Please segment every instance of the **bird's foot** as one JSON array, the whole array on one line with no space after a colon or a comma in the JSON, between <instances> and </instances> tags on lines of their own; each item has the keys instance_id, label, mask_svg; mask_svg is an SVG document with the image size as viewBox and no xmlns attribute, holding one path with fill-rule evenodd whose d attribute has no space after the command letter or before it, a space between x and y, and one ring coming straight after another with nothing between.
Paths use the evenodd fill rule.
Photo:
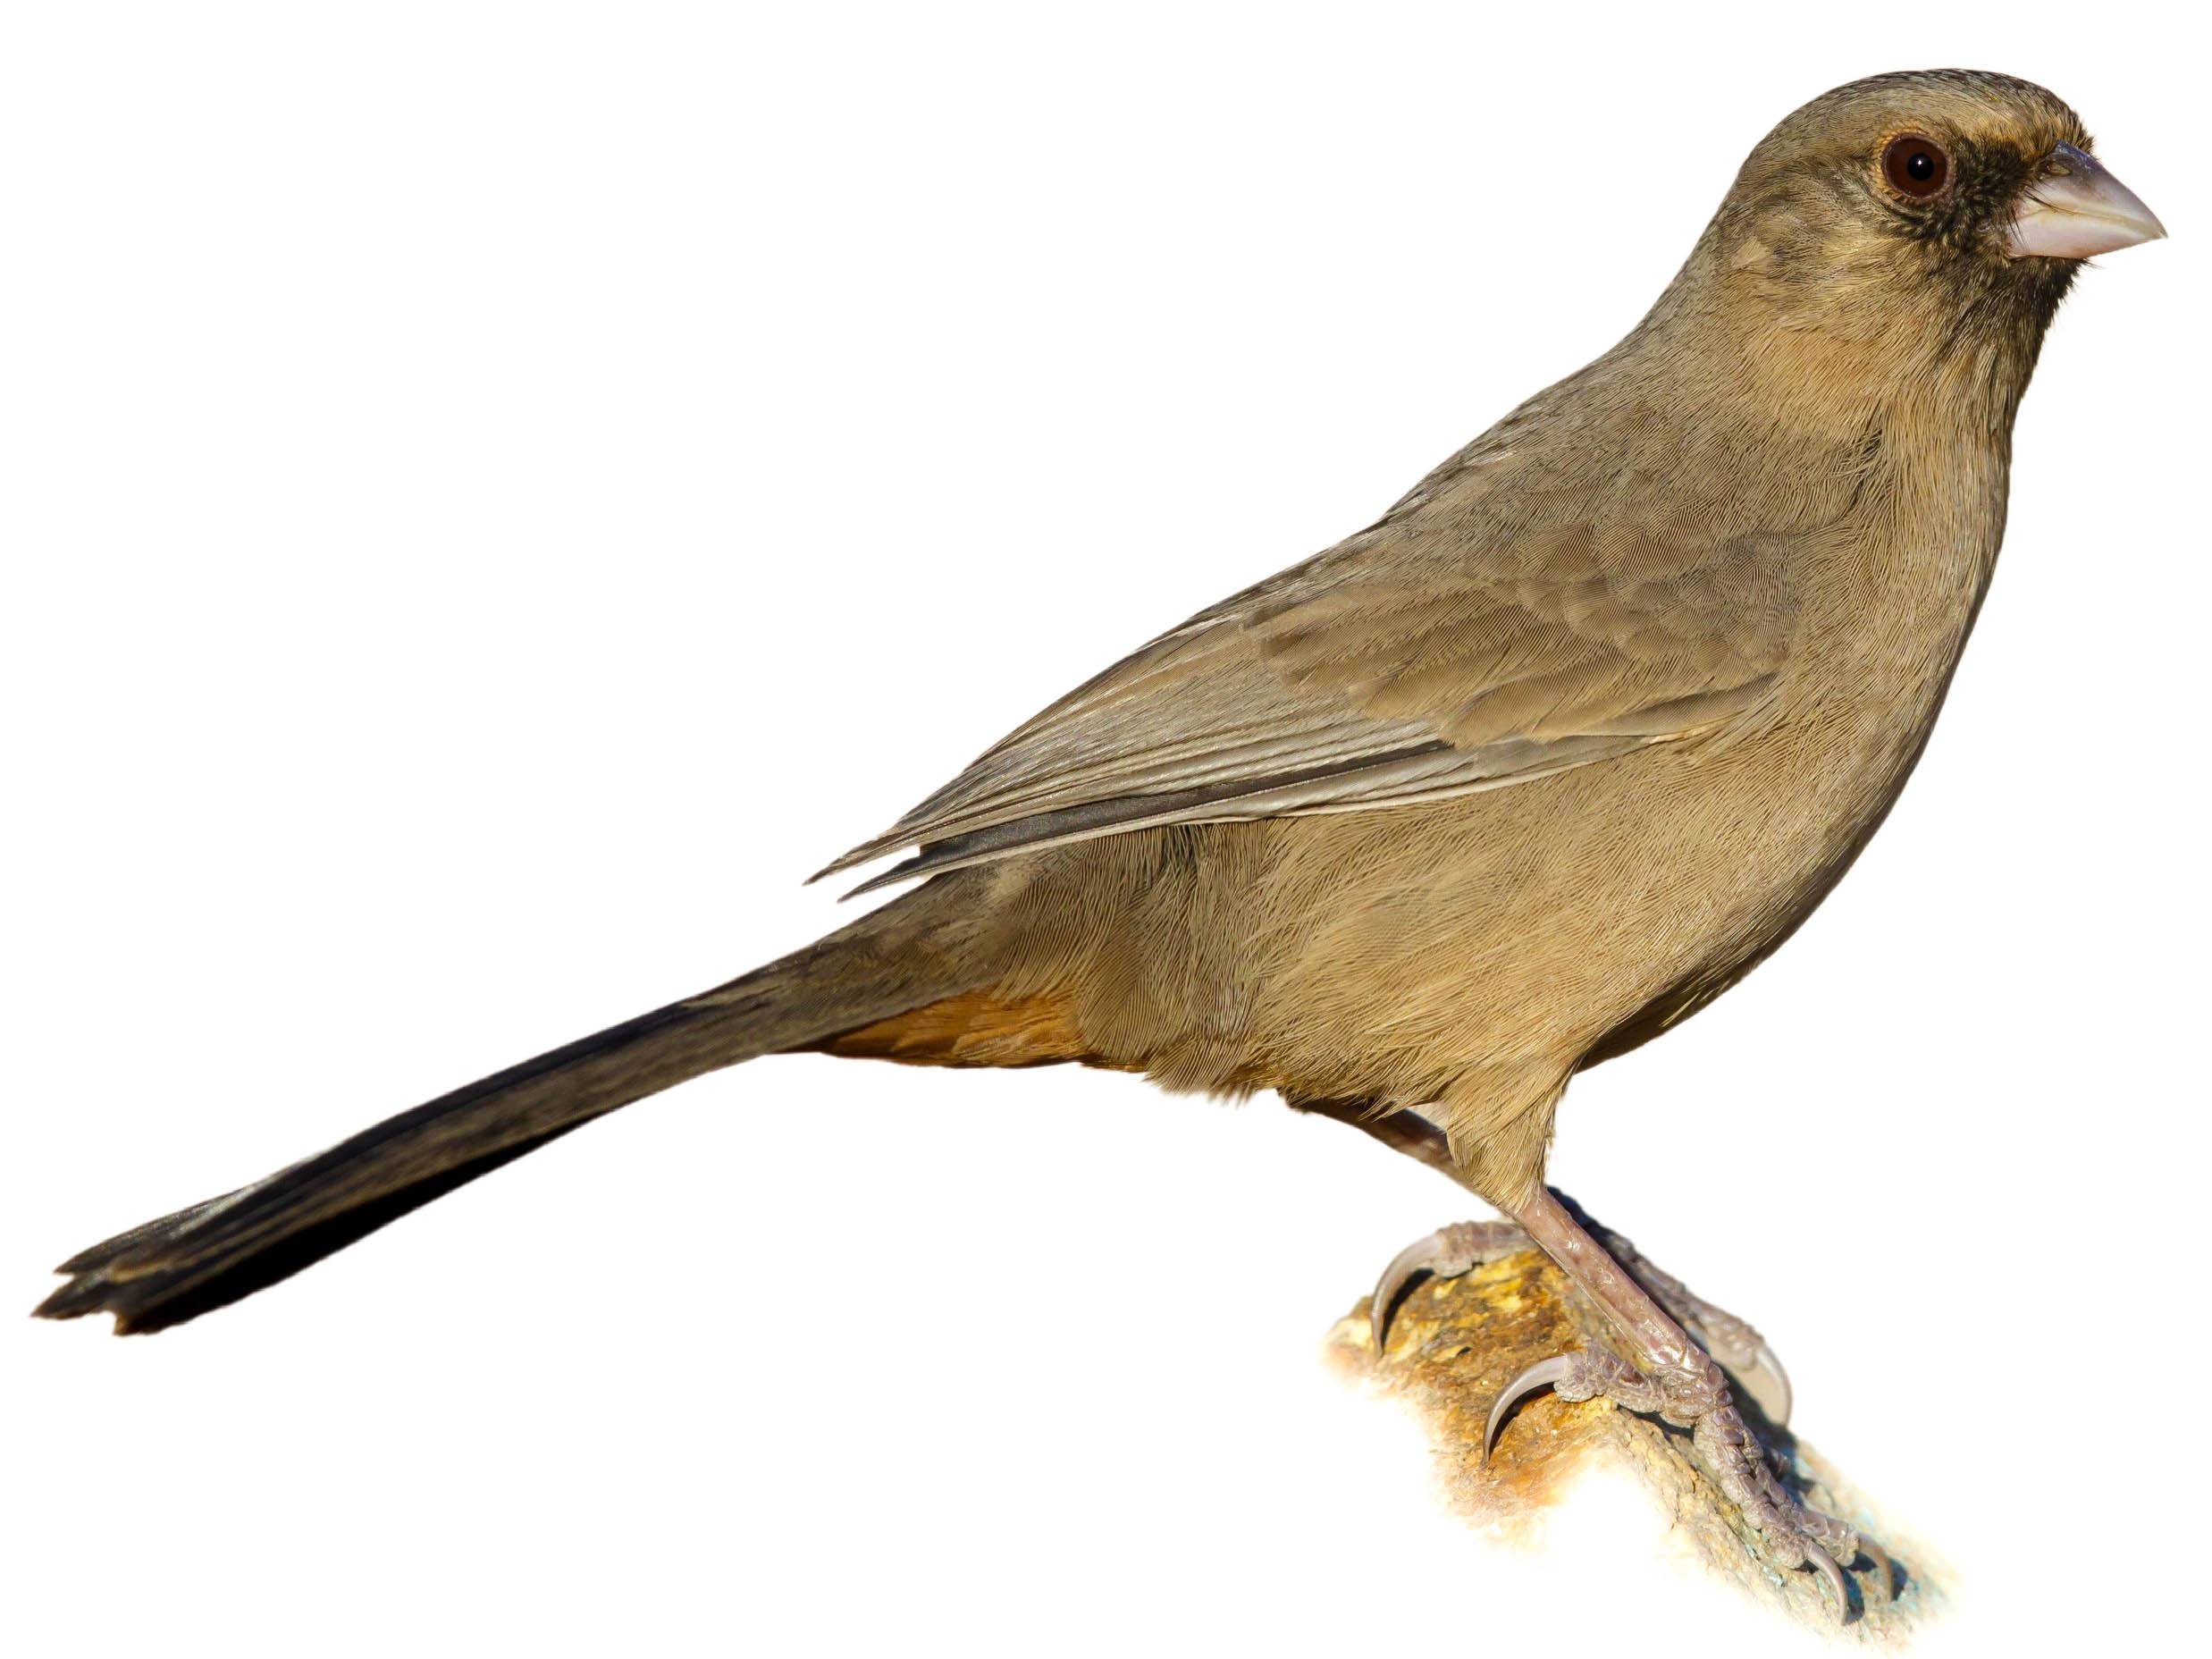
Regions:
<instances>
[{"instance_id":1,"label":"bird's foot","mask_svg":"<svg viewBox=\"0 0 2212 1659\"><path fill-rule=\"evenodd\" d=\"M1734 1403L1722 1369L1704 1354L1694 1351L1671 1365L1640 1370L1602 1349L1594 1347L1554 1356L1528 1368L1507 1385L1489 1412L1482 1447L1485 1461L1509 1414L1521 1400L1548 1385L1563 1400L1577 1402L1602 1397L1621 1407L1689 1430L1698 1460L1776 1563L1787 1569L1804 1567L1820 1573L1832 1592L1838 1624L1850 1619L1851 1596L1842 1564L1865 1562L1884 1600L1893 1594L1893 1566L1883 1551L1846 1524L1806 1505L1780 1478L1774 1461Z\"/></svg>"},{"instance_id":2,"label":"bird's foot","mask_svg":"<svg viewBox=\"0 0 2212 1659\"><path fill-rule=\"evenodd\" d=\"M1384 1353L1391 1319L1400 1296L1416 1278L1426 1276L1442 1279L1457 1278L1487 1263L1535 1247L1518 1225L1506 1221L1468 1222L1450 1225L1409 1244L1387 1264L1369 1300L1369 1324L1378 1360Z\"/></svg>"},{"instance_id":3,"label":"bird's foot","mask_svg":"<svg viewBox=\"0 0 2212 1659\"><path fill-rule=\"evenodd\" d=\"M1585 1223L1608 1253L1680 1325L1777 1428L1787 1427L1794 1406L1789 1377L1770 1346L1751 1323L1692 1293L1684 1284L1644 1258L1627 1239L1584 1216Z\"/></svg>"},{"instance_id":4,"label":"bird's foot","mask_svg":"<svg viewBox=\"0 0 2212 1659\"><path fill-rule=\"evenodd\" d=\"M1720 1366L1775 1427L1787 1427L1792 1408L1791 1386L1780 1361L1758 1331L1746 1321L1703 1299L1640 1254L1627 1240L1584 1217L1583 1220L1605 1250ZM1461 1222L1442 1228L1402 1250L1384 1270L1369 1302L1370 1328L1378 1359L1383 1353L1392 1315L1405 1289L1420 1275L1450 1279L1514 1253L1535 1248L1522 1227L1508 1221Z\"/></svg>"}]
</instances>

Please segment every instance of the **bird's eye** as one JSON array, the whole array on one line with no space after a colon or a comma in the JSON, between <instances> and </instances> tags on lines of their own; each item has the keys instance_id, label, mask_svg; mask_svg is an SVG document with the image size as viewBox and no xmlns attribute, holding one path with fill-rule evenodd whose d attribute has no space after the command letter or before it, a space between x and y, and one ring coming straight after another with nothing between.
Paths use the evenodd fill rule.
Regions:
<instances>
[{"instance_id":1,"label":"bird's eye","mask_svg":"<svg viewBox=\"0 0 2212 1659\"><path fill-rule=\"evenodd\" d=\"M1884 155L1883 171L1888 183L1902 195L1920 199L1934 197L1945 188L1951 172L1949 158L1942 147L1931 139L1919 134L1905 134L1892 139Z\"/></svg>"}]
</instances>

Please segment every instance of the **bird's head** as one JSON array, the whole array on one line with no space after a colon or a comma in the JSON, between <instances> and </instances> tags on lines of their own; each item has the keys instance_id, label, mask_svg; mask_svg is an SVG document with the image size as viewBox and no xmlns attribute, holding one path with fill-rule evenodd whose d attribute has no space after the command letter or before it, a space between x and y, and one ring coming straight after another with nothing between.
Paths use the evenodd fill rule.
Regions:
<instances>
[{"instance_id":1,"label":"bird's head","mask_svg":"<svg viewBox=\"0 0 2212 1659\"><path fill-rule=\"evenodd\" d=\"M2042 87L1997 73L1940 69L1880 75L1826 92L1786 118L1752 151L1673 296L1698 311L1715 307L1759 333L1818 337L1889 364L1965 352L1987 360L1993 352L2017 366L2023 385L2043 332L2084 258L2164 235L2148 206L2091 156L2090 138L2073 109Z\"/></svg>"}]
</instances>

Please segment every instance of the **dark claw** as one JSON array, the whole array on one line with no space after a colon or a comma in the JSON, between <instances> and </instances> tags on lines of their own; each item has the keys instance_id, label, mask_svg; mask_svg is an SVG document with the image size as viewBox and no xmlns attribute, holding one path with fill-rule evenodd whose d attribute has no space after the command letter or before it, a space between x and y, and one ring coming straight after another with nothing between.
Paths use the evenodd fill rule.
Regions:
<instances>
[{"instance_id":1,"label":"dark claw","mask_svg":"<svg viewBox=\"0 0 2212 1659\"><path fill-rule=\"evenodd\" d=\"M1476 1230L1480 1224L1459 1224L1422 1237L1398 1253L1385 1267L1370 1299L1370 1327L1377 1359L1382 1358L1392 1310L1409 1283L1423 1272L1440 1277L1454 1277L1468 1272L1480 1261L1483 1253Z\"/></svg>"},{"instance_id":2,"label":"dark claw","mask_svg":"<svg viewBox=\"0 0 2212 1659\"><path fill-rule=\"evenodd\" d=\"M1384 1352L1391 1316L1400 1295L1413 1276L1431 1269L1431 1259L1442 1251L1442 1234L1432 1234L1409 1245L1390 1260L1378 1280L1370 1299L1370 1327L1378 1360Z\"/></svg>"},{"instance_id":3,"label":"dark claw","mask_svg":"<svg viewBox=\"0 0 2212 1659\"><path fill-rule=\"evenodd\" d=\"M1778 1427L1787 1427L1793 1407L1793 1392L1787 1374L1770 1345L1762 1340L1756 1344L1748 1361L1739 1369L1731 1367L1736 1378L1771 1423Z\"/></svg>"},{"instance_id":4,"label":"dark claw","mask_svg":"<svg viewBox=\"0 0 2212 1659\"><path fill-rule=\"evenodd\" d=\"M1844 1573L1831 1555L1819 1545L1807 1540L1804 1545L1806 1554L1806 1564L1815 1569L1828 1583L1835 1596L1837 1606L1837 1622L1839 1626L1848 1621L1850 1606L1847 1586Z\"/></svg>"},{"instance_id":5,"label":"dark claw","mask_svg":"<svg viewBox=\"0 0 2212 1659\"><path fill-rule=\"evenodd\" d=\"M1485 1426L1483 1444L1483 1461L1487 1462L1504 1417L1518 1401L1545 1387L1553 1386L1568 1379L1571 1374L1575 1355L1561 1353L1528 1367L1506 1385L1491 1409Z\"/></svg>"}]
</instances>

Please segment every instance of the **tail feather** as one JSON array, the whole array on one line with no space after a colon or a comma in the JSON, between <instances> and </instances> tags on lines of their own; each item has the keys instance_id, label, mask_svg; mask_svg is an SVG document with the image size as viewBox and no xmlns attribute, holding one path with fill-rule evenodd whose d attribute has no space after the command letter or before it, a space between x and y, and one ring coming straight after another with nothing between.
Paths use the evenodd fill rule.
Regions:
<instances>
[{"instance_id":1,"label":"tail feather","mask_svg":"<svg viewBox=\"0 0 2212 1659\"><path fill-rule=\"evenodd\" d=\"M373 1200L297 1226L253 1250L231 1256L202 1250L189 1224L205 1212L200 1205L132 1232L161 1251L151 1264L141 1266L88 1251L56 1270L76 1276L34 1310L38 1317L61 1319L103 1312L114 1314L117 1334L149 1334L213 1311L287 1278L439 1197L583 1125L581 1119Z\"/></svg>"},{"instance_id":2,"label":"tail feather","mask_svg":"<svg viewBox=\"0 0 2212 1659\"><path fill-rule=\"evenodd\" d=\"M925 888L809 948L718 990L662 1007L525 1062L392 1117L247 1187L133 1228L71 1258L57 1270L70 1278L34 1311L55 1319L110 1312L119 1334L158 1330L227 1304L288 1276L435 1199L613 1110L691 1078L770 1052L813 1045L966 988L938 918L947 896Z\"/></svg>"}]
</instances>

